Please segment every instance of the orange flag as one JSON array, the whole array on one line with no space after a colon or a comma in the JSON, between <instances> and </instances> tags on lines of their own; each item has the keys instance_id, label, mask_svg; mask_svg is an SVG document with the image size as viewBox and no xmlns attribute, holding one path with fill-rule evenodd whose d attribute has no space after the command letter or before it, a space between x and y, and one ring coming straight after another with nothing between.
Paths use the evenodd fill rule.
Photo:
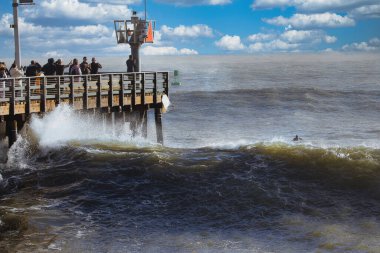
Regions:
<instances>
[{"instance_id":1,"label":"orange flag","mask_svg":"<svg viewBox=\"0 0 380 253\"><path fill-rule=\"evenodd\" d=\"M146 43L153 43L154 38L153 33L152 22L149 22L147 36L145 40Z\"/></svg>"}]
</instances>

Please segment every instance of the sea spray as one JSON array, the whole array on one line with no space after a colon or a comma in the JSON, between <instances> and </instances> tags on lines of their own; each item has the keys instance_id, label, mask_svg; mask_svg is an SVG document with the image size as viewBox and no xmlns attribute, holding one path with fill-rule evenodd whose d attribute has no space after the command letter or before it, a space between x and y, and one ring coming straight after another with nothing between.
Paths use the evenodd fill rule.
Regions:
<instances>
[{"instance_id":1,"label":"sea spray","mask_svg":"<svg viewBox=\"0 0 380 253\"><path fill-rule=\"evenodd\" d=\"M151 143L138 136L134 138L129 128L129 123L125 122L106 122L106 119L102 117L104 115L94 115L86 114L74 111L69 105L60 105L53 111L47 114L42 117L34 116L31 121L31 128L38 139L40 147L57 148L67 145L76 143L81 145L102 143L103 144L123 143L126 145L130 144L137 145L148 145Z\"/></svg>"}]
</instances>

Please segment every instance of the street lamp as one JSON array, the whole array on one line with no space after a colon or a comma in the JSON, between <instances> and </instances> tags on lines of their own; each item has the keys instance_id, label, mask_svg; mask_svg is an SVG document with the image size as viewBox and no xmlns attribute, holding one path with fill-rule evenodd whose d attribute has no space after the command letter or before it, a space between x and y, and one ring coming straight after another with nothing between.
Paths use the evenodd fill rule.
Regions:
<instances>
[{"instance_id":1,"label":"street lamp","mask_svg":"<svg viewBox=\"0 0 380 253\"><path fill-rule=\"evenodd\" d=\"M13 10L13 14L14 24L10 26L12 27L10 28L14 28L14 34L15 52L15 62L17 67L21 67L21 57L20 38L19 33L18 14L18 6L21 5L34 5L33 0L13 0L13 5L12 3Z\"/></svg>"},{"instance_id":2,"label":"street lamp","mask_svg":"<svg viewBox=\"0 0 380 253\"><path fill-rule=\"evenodd\" d=\"M145 15L145 19L140 19L134 10L130 20L114 20L115 30L117 42L119 44L129 44L131 48L131 54L135 60L136 67L135 71L138 72L140 71L140 65L139 50L142 44L147 43L153 43L154 37L155 21L147 21Z\"/></svg>"}]
</instances>

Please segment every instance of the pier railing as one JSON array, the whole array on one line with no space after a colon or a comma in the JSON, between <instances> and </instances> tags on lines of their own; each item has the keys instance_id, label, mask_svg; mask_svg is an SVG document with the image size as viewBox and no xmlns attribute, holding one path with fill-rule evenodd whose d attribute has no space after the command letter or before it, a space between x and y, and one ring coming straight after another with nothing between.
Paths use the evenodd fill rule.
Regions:
<instances>
[{"instance_id":1,"label":"pier railing","mask_svg":"<svg viewBox=\"0 0 380 253\"><path fill-rule=\"evenodd\" d=\"M0 116L13 116L19 114L27 114L51 111L60 104L70 104L77 110L95 109L96 108L132 107L141 105L153 107L160 107L163 93L168 95L169 89L169 72L139 72L137 73L105 73L93 75L85 75L75 76L71 75L57 76L44 76L13 78L0 79Z\"/></svg>"}]
</instances>

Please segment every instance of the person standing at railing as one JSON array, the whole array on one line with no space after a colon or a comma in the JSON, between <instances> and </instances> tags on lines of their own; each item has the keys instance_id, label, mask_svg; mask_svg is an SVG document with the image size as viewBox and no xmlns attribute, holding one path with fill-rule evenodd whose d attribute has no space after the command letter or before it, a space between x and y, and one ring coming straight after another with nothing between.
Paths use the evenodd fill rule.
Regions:
<instances>
[{"instance_id":1,"label":"person standing at railing","mask_svg":"<svg viewBox=\"0 0 380 253\"><path fill-rule=\"evenodd\" d=\"M103 68L102 67L102 65L100 63L96 62L96 58L94 56L92 59L91 65L90 63L91 74L97 74L99 73L99 69ZM94 77L91 77L92 82L93 81L97 80L97 77L93 76Z\"/></svg>"},{"instance_id":2,"label":"person standing at railing","mask_svg":"<svg viewBox=\"0 0 380 253\"><path fill-rule=\"evenodd\" d=\"M42 68L40 64L39 63L34 61L35 60L32 60L30 65L26 68L26 72L25 73L26 77L32 77L37 76L37 74L41 69Z\"/></svg>"},{"instance_id":3,"label":"person standing at railing","mask_svg":"<svg viewBox=\"0 0 380 253\"><path fill-rule=\"evenodd\" d=\"M0 65L3 65L4 69L5 67L5 72L8 77L10 76L10 74L5 62L0 62Z\"/></svg>"},{"instance_id":4,"label":"person standing at railing","mask_svg":"<svg viewBox=\"0 0 380 253\"><path fill-rule=\"evenodd\" d=\"M20 95L22 98L23 94L23 84L21 79L19 79L19 78L24 76L24 72L20 69L19 69L15 63L13 63L10 70L10 74L12 78L15 78L15 88L20 87L20 92L16 92L16 95Z\"/></svg>"},{"instance_id":5,"label":"person standing at railing","mask_svg":"<svg viewBox=\"0 0 380 253\"><path fill-rule=\"evenodd\" d=\"M6 72L7 72L6 65L4 64L0 64L0 80L3 79L8 78L8 76ZM0 84L1 89L2 89L0 93L1 98L5 99L5 81L6 80L0 82Z\"/></svg>"},{"instance_id":6,"label":"person standing at railing","mask_svg":"<svg viewBox=\"0 0 380 253\"><path fill-rule=\"evenodd\" d=\"M10 76L13 78L18 78L24 76L24 72L20 69L17 67L15 63L13 63L10 70Z\"/></svg>"},{"instance_id":7,"label":"person standing at railing","mask_svg":"<svg viewBox=\"0 0 380 253\"><path fill-rule=\"evenodd\" d=\"M129 59L126 62L127 68L127 72L135 72L136 67L135 62L132 55L129 55Z\"/></svg>"},{"instance_id":8,"label":"person standing at railing","mask_svg":"<svg viewBox=\"0 0 380 253\"><path fill-rule=\"evenodd\" d=\"M83 57L83 61L80 65L80 68L83 75L87 75L91 73L91 70L90 66L87 61L87 57Z\"/></svg>"},{"instance_id":9,"label":"person standing at railing","mask_svg":"<svg viewBox=\"0 0 380 253\"><path fill-rule=\"evenodd\" d=\"M102 68L102 65L100 63L96 62L96 58L94 56L92 59L92 62L90 66L91 72L91 74L98 74L98 70Z\"/></svg>"},{"instance_id":10,"label":"person standing at railing","mask_svg":"<svg viewBox=\"0 0 380 253\"><path fill-rule=\"evenodd\" d=\"M42 67L42 71L43 71L45 76L49 76L56 75L56 67L54 63L54 59L53 58L49 58L48 61L49 62Z\"/></svg>"},{"instance_id":11,"label":"person standing at railing","mask_svg":"<svg viewBox=\"0 0 380 253\"><path fill-rule=\"evenodd\" d=\"M56 71L56 75L64 75L64 70L72 65L72 61L70 61L70 63L66 65L64 65L62 60L60 59L58 59L55 63Z\"/></svg>"},{"instance_id":12,"label":"person standing at railing","mask_svg":"<svg viewBox=\"0 0 380 253\"><path fill-rule=\"evenodd\" d=\"M73 63L70 67L70 75L82 75L81 68L80 70L78 59L75 58L73 61ZM75 79L75 81L79 81L80 79L80 77L79 77Z\"/></svg>"},{"instance_id":13,"label":"person standing at railing","mask_svg":"<svg viewBox=\"0 0 380 253\"><path fill-rule=\"evenodd\" d=\"M53 58L49 58L48 61L49 62L42 67L42 72L43 72L45 76L55 76L56 74L56 69L55 62ZM57 81L55 77L49 77L45 79L47 83L44 84L53 84ZM42 78L41 80L43 80Z\"/></svg>"}]
</instances>

